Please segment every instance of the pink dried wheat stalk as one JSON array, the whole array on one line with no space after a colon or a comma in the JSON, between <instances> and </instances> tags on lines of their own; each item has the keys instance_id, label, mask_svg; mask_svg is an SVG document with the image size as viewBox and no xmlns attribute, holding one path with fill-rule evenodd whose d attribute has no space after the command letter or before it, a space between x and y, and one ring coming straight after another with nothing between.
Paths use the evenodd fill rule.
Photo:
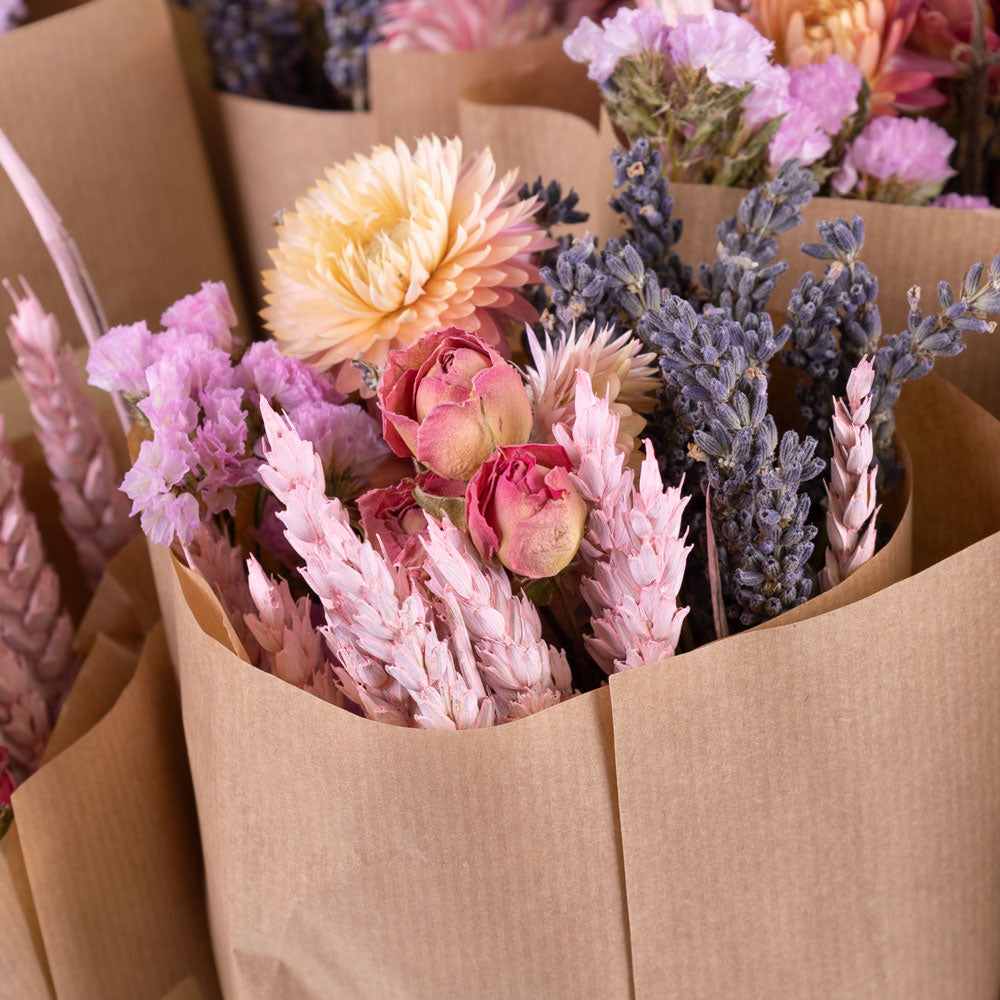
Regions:
<instances>
[{"instance_id":1,"label":"pink dried wheat stalk","mask_svg":"<svg viewBox=\"0 0 1000 1000\"><path fill-rule=\"evenodd\" d=\"M50 735L50 717L43 691L22 657L4 644L0 642L0 743L8 748L10 756L10 769L15 782L19 784L37 768Z\"/></svg>"},{"instance_id":2,"label":"pink dried wheat stalk","mask_svg":"<svg viewBox=\"0 0 1000 1000\"><path fill-rule=\"evenodd\" d=\"M118 488L119 480L109 441L94 405L86 395L80 371L70 348L62 343L56 318L46 312L22 277L23 297L8 283L4 283L17 308L7 332L18 361L19 377L37 426L37 435L53 477L53 485L60 501L63 524L76 550L82 568L90 584L95 585L111 557L122 547L136 527L130 520L128 499Z\"/></svg>"},{"instance_id":3,"label":"pink dried wheat stalk","mask_svg":"<svg viewBox=\"0 0 1000 1000\"><path fill-rule=\"evenodd\" d=\"M0 640L13 652L23 657L49 709L54 711L72 682L76 665L70 653L72 626L68 615L61 611L60 585L57 575L46 560L41 537L35 518L27 508L21 496L22 473L6 448L0 448Z\"/></svg>"},{"instance_id":4,"label":"pink dried wheat stalk","mask_svg":"<svg viewBox=\"0 0 1000 1000\"><path fill-rule=\"evenodd\" d=\"M833 456L830 465L830 480L826 485L829 504L826 521L828 540L825 568L819 574L820 587L825 592L843 581L873 556L876 541L875 526L880 506L876 507L877 466L873 466L873 437L868 425L874 369L866 356L858 364L848 379L846 400L835 398L832 430Z\"/></svg>"},{"instance_id":5,"label":"pink dried wheat stalk","mask_svg":"<svg viewBox=\"0 0 1000 1000\"><path fill-rule=\"evenodd\" d=\"M513 597L508 573L497 567L484 565L466 537L447 520L439 525L429 519L425 544L427 555L423 568L427 574L426 588L440 601L453 634L468 636L476 663L485 683L495 694L501 721L531 714L560 701L571 692L571 673L564 653L544 643L538 611L527 597Z\"/></svg>"},{"instance_id":6,"label":"pink dried wheat stalk","mask_svg":"<svg viewBox=\"0 0 1000 1000\"><path fill-rule=\"evenodd\" d=\"M297 687L305 689L335 704L342 705L343 699L336 687L324 652L322 639L311 620L312 603L307 596L295 601L285 580L276 580L266 574L256 559L251 556L247 561L250 594L258 611L245 616L246 625L259 645L271 673Z\"/></svg>"},{"instance_id":7,"label":"pink dried wheat stalk","mask_svg":"<svg viewBox=\"0 0 1000 1000\"><path fill-rule=\"evenodd\" d=\"M246 617L256 610L249 586L246 567L242 551L231 543L211 521L204 521L200 526L186 553L189 563L206 581L216 595L252 663L261 665L262 652L252 631L248 628Z\"/></svg>"},{"instance_id":8,"label":"pink dried wheat stalk","mask_svg":"<svg viewBox=\"0 0 1000 1000\"><path fill-rule=\"evenodd\" d=\"M664 488L652 447L647 441L637 490L631 470L624 467L624 456L616 444L619 419L605 400L595 397L588 374L579 371L575 399L576 419L571 432L561 425L555 429L557 441L564 446L575 466L574 483L591 505L580 552L593 574L581 582L581 593L591 611L594 635L584 637L588 650L605 672L612 673L673 656L688 607L678 608L677 599L690 549L681 533L681 520L687 501L679 487Z\"/></svg>"},{"instance_id":9,"label":"pink dried wheat stalk","mask_svg":"<svg viewBox=\"0 0 1000 1000\"><path fill-rule=\"evenodd\" d=\"M404 573L398 573L369 543L358 539L340 502L326 496L322 464L310 443L302 441L285 417L279 417L262 398L261 405L266 437L261 479L286 509L278 515L285 525L287 540L305 563L301 574L320 601L327 619L325 635L336 662L334 669L348 696L359 703L369 717L396 724L445 729L484 727L494 723L494 707L479 677L469 644L461 641L451 644L437 635L435 610Z\"/></svg>"}]
</instances>

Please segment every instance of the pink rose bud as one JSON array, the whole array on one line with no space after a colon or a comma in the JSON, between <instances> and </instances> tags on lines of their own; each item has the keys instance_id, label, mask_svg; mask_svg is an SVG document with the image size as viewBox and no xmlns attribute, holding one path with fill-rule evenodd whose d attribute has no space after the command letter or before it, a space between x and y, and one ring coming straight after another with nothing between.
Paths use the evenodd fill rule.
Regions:
<instances>
[{"instance_id":1,"label":"pink rose bud","mask_svg":"<svg viewBox=\"0 0 1000 1000\"><path fill-rule=\"evenodd\" d=\"M390 352L378 386L378 400L382 414L384 439L398 456L412 457L447 479L466 481L497 446L516 444L528 441L532 423L531 406L520 373L477 335L450 328L430 335L403 350Z\"/></svg>"},{"instance_id":2,"label":"pink rose bud","mask_svg":"<svg viewBox=\"0 0 1000 1000\"><path fill-rule=\"evenodd\" d=\"M388 487L371 490L359 498L357 502L365 538L378 548L380 543L388 559L398 565L412 567L422 562L426 555L420 539L426 536L427 515L415 496L415 489L422 490L425 495L441 498L464 498L465 482L447 480L434 473L424 473L414 479L410 478Z\"/></svg>"},{"instance_id":3,"label":"pink rose bud","mask_svg":"<svg viewBox=\"0 0 1000 1000\"><path fill-rule=\"evenodd\" d=\"M554 576L569 564L577 552L582 537L587 511L586 504L570 480L571 461L561 445L533 444L499 448L478 470L469 483L466 492L466 515L469 533L480 554L487 560L497 559L516 574L536 579Z\"/></svg>"}]
</instances>

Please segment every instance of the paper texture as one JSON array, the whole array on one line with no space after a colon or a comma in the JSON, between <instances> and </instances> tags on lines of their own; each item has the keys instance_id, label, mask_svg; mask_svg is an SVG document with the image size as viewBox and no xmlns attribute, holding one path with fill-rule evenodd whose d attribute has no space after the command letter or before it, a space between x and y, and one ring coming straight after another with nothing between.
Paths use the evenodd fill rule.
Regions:
<instances>
[{"instance_id":1,"label":"paper texture","mask_svg":"<svg viewBox=\"0 0 1000 1000\"><path fill-rule=\"evenodd\" d=\"M78 244L112 325L145 319L154 324L166 306L211 279L227 281L237 311L245 315L230 250L208 164L173 43L166 5L158 0L93 0L77 8L0 36L0 125L33 171ZM24 274L47 309L55 312L67 339L78 344L82 338L53 264L7 178L0 172L0 278ZM0 336L0 373L10 369L11 355L5 336ZM0 309L3 327L9 309Z\"/></svg>"},{"instance_id":2,"label":"paper texture","mask_svg":"<svg viewBox=\"0 0 1000 1000\"><path fill-rule=\"evenodd\" d=\"M1000 450L1000 424L939 377L908 385L899 434L912 444L913 502L902 523L911 525L921 566L940 559L927 573L877 589L875 596L805 621L738 636L614 680L607 687L525 720L491 730L449 734L396 729L350 716L242 662L211 592L161 548L152 552L168 633L176 647L186 734L204 851L213 942L226 997L438 997L456 983L474 983L479 997L716 997L722 993L753 997L978 997L1000 966L1000 855L994 835L1000 816L1000 741L990 720L1000 694L986 694L995 667L1000 594L973 600L991 582L1000 544L1000 480L989 462L967 466L967 449ZM836 587L822 607L858 596ZM958 497L934 486L965 480Z\"/></svg>"}]
</instances>

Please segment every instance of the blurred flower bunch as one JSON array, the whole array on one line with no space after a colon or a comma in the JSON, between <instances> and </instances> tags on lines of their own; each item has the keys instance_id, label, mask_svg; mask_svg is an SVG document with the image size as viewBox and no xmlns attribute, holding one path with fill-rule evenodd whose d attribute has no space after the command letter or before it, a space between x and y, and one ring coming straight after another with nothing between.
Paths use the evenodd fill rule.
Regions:
<instances>
[{"instance_id":1,"label":"blurred flower bunch","mask_svg":"<svg viewBox=\"0 0 1000 1000\"><path fill-rule=\"evenodd\" d=\"M970 272L959 294L940 286L941 313L924 317L914 292L909 329L882 342L874 280L861 263L860 221L829 223L806 252L829 263L822 279L806 271L777 330L766 311L779 274L775 236L796 226L818 185L811 172L792 160L745 197L737 215L718 226L719 256L696 270L681 262L662 153L644 137L614 155L618 186L611 203L623 215L624 235L599 249L592 239L553 238L552 226L584 221L575 196L555 183L516 187L513 175L498 179L487 151L464 156L459 141L423 138L412 149L401 141L331 168L283 219L267 282L269 339L249 344L239 338L224 287L211 283L166 310L157 333L142 323L113 329L91 349L90 381L130 400L144 439L122 485L151 540L170 545L212 586L253 664L330 702L394 725L446 730L490 726L538 712L623 671L778 615L859 570L876 552L880 492L893 489L896 472L892 409L902 385L963 346L963 333L991 328L985 316L1000 309L1000 259ZM799 389L809 434L781 431L769 401L770 366L780 357L810 377ZM814 541L825 526L828 545L818 554Z\"/></svg>"},{"instance_id":2,"label":"blurred flower bunch","mask_svg":"<svg viewBox=\"0 0 1000 1000\"><path fill-rule=\"evenodd\" d=\"M944 98L931 84L954 71L949 62L900 50L917 16L880 3L871 11L863 4L830 5L760 0L744 16L703 3L669 4L637 9L624 7L599 24L585 17L564 44L569 57L587 64L590 77L598 82L614 123L627 140L646 137L658 144L672 180L750 187L772 175L781 164L792 158L809 167L825 190L841 196L922 205L935 197L954 172L949 161L957 143L942 126L925 117L897 117L898 113L940 105Z\"/></svg>"},{"instance_id":3,"label":"blurred flower bunch","mask_svg":"<svg viewBox=\"0 0 1000 1000\"><path fill-rule=\"evenodd\" d=\"M27 8L23 0L0 0L0 34L10 30L22 23L27 16Z\"/></svg>"},{"instance_id":4,"label":"blurred flower bunch","mask_svg":"<svg viewBox=\"0 0 1000 1000\"><path fill-rule=\"evenodd\" d=\"M843 0L815 4L801 0L750 0L747 14L764 35L775 42L775 60L791 68L820 63L835 53L862 71L869 91L872 115L926 113L951 136L956 144L954 162L957 172L950 185L956 193L979 200L939 202L947 207L981 208L1000 203L1000 36L997 32L999 6L992 0L898 0L856 3ZM928 135L882 126L882 133L872 138L885 149L905 138L907 145L928 148ZM872 144L860 152L861 162L872 162ZM884 169L876 182L889 182ZM937 154L939 164L947 159Z\"/></svg>"},{"instance_id":5,"label":"blurred flower bunch","mask_svg":"<svg viewBox=\"0 0 1000 1000\"><path fill-rule=\"evenodd\" d=\"M367 55L374 45L394 51L456 52L514 45L575 24L582 15L597 15L607 4L597 0L346 0L176 0L197 14L219 89L282 103L361 110L368 106ZM3 24L3 4L11 0L0 0L0 31Z\"/></svg>"}]
</instances>

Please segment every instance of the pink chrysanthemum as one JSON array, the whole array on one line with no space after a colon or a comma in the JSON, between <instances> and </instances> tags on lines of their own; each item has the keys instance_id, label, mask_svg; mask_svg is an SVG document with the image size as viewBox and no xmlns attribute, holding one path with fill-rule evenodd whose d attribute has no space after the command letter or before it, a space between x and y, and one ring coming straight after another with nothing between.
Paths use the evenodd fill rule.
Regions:
<instances>
[{"instance_id":1,"label":"pink chrysanthemum","mask_svg":"<svg viewBox=\"0 0 1000 1000\"><path fill-rule=\"evenodd\" d=\"M420 50L442 52L474 50L517 44L545 34L552 25L552 4L533 0L393 0L384 6L379 20L385 47L395 51Z\"/></svg>"},{"instance_id":2,"label":"pink chrysanthemum","mask_svg":"<svg viewBox=\"0 0 1000 1000\"><path fill-rule=\"evenodd\" d=\"M412 151L399 139L393 148L382 146L330 169L297 203L278 228L279 247L271 253L276 269L264 272L268 306L262 314L283 352L325 370L360 356L372 364L381 364L390 350L407 347L426 333L451 326L474 331L493 344L500 340L499 314L531 321L535 313L517 290L540 279L530 255L552 244L532 219L536 199L518 200L513 172L496 181L496 165L488 149L463 160L461 140L423 137ZM341 369L340 388L356 388L359 374L348 365Z\"/></svg>"}]
</instances>

